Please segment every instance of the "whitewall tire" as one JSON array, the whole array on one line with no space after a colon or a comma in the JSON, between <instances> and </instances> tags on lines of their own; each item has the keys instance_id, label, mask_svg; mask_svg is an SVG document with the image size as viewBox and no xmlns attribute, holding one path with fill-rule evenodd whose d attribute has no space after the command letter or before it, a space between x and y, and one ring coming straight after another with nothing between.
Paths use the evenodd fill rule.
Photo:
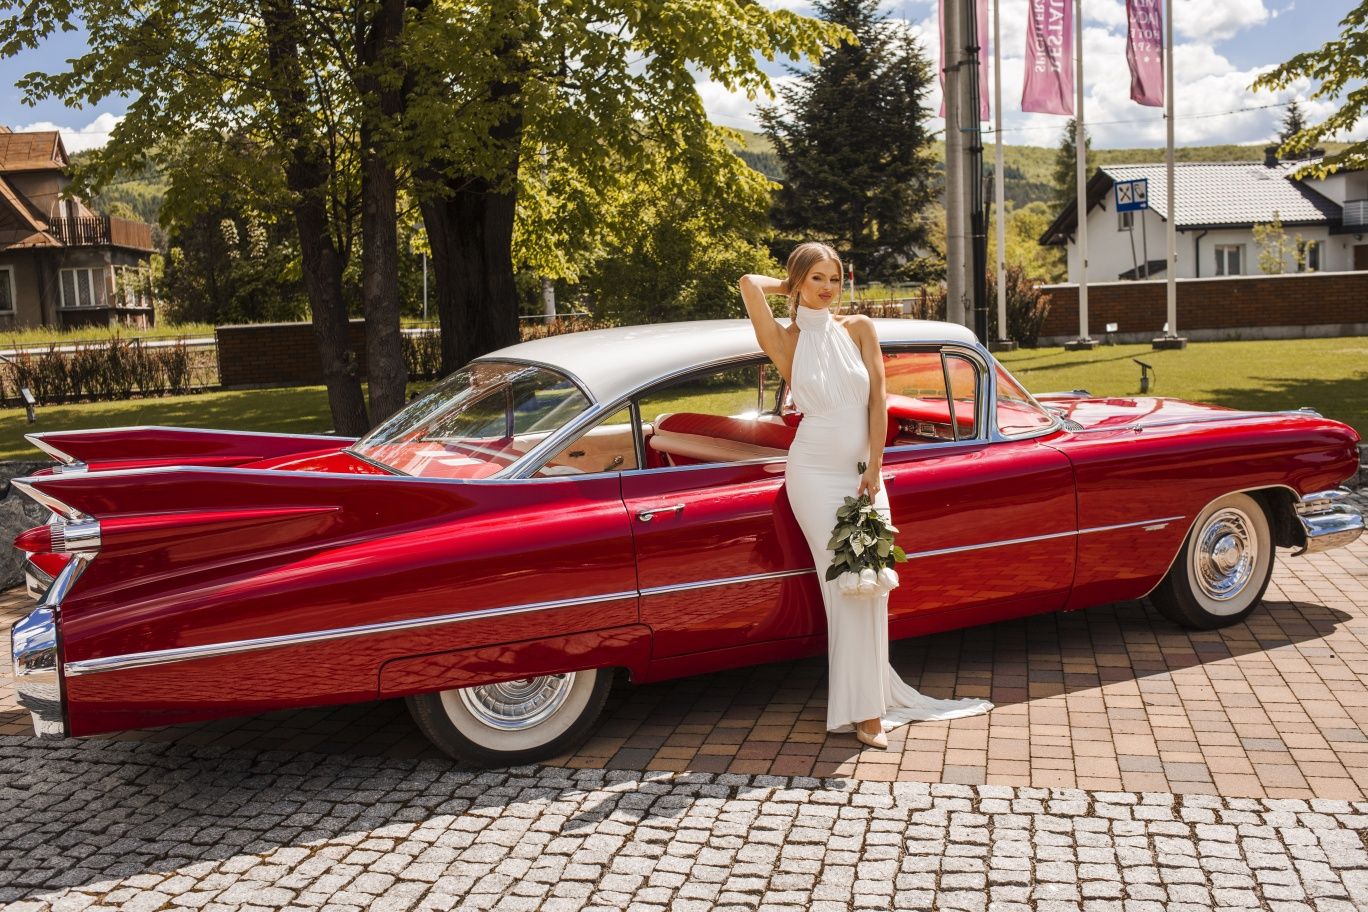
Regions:
<instances>
[{"instance_id":1,"label":"whitewall tire","mask_svg":"<svg viewBox=\"0 0 1368 912\"><path fill-rule=\"evenodd\" d=\"M424 734L448 755L476 766L497 767L536 762L562 754L583 742L601 712L612 683L613 669L593 669L411 696L406 698L411 714Z\"/></svg>"},{"instance_id":2,"label":"whitewall tire","mask_svg":"<svg viewBox=\"0 0 1368 912\"><path fill-rule=\"evenodd\" d=\"M1166 617L1183 626L1198 629L1212 629L1237 623L1249 615L1260 602L1271 578L1274 556L1274 540L1268 516L1260 500L1246 493L1226 494L1211 502L1197 516L1181 549L1167 575L1150 595L1154 604Z\"/></svg>"}]
</instances>

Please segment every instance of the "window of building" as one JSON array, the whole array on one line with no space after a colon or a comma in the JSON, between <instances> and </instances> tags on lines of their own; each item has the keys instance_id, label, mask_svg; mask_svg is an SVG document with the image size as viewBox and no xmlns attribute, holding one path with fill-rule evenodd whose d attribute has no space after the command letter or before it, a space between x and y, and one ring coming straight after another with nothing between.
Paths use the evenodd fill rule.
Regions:
<instances>
[{"instance_id":1,"label":"window of building","mask_svg":"<svg viewBox=\"0 0 1368 912\"><path fill-rule=\"evenodd\" d=\"M1134 211L1125 211L1123 212L1118 212L1118 231L1129 231L1133 230L1134 224Z\"/></svg>"},{"instance_id":2,"label":"window of building","mask_svg":"<svg viewBox=\"0 0 1368 912\"><path fill-rule=\"evenodd\" d=\"M1221 276L1235 276L1242 275L1243 250L1245 245L1215 245L1216 275Z\"/></svg>"},{"instance_id":3,"label":"window of building","mask_svg":"<svg viewBox=\"0 0 1368 912\"><path fill-rule=\"evenodd\" d=\"M95 283L98 276L102 279L103 269L75 268L60 270L61 307L68 308L93 307L99 303Z\"/></svg>"},{"instance_id":4,"label":"window of building","mask_svg":"<svg viewBox=\"0 0 1368 912\"><path fill-rule=\"evenodd\" d=\"M13 270L7 267L0 269L0 312L7 313L14 313L16 296Z\"/></svg>"},{"instance_id":5,"label":"window of building","mask_svg":"<svg viewBox=\"0 0 1368 912\"><path fill-rule=\"evenodd\" d=\"M1323 242L1316 240L1303 241L1298 244L1299 261L1298 272L1309 272L1322 271L1322 258Z\"/></svg>"}]
</instances>

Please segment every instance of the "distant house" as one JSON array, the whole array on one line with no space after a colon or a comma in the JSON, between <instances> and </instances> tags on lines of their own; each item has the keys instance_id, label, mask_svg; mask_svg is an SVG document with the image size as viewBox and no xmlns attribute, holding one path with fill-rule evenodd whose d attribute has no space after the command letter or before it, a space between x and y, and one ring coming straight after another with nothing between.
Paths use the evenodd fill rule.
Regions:
<instances>
[{"instance_id":1,"label":"distant house","mask_svg":"<svg viewBox=\"0 0 1368 912\"><path fill-rule=\"evenodd\" d=\"M0 330L34 326L63 327L120 324L147 326L154 320L149 258L153 249L150 226L141 222L99 215L79 200L61 198L61 191L69 185L67 153L57 132L15 132L0 126Z\"/></svg>"},{"instance_id":2,"label":"distant house","mask_svg":"<svg viewBox=\"0 0 1368 912\"><path fill-rule=\"evenodd\" d=\"M1270 150L1262 162L1176 163L1175 190L1178 278L1262 274L1253 226L1279 219L1289 240L1300 234L1303 241L1303 264L1299 268L1290 255L1284 261L1284 272L1368 270L1368 172L1342 172L1323 179L1292 179L1291 174L1306 161L1281 161ZM1164 277L1166 217L1166 171L1163 164L1109 165L1099 169L1087 184L1088 282L1097 282ZM1040 238L1041 245L1067 247L1069 282L1077 282L1080 275L1076 205L1068 205ZM1114 184L1139 178L1147 179L1149 209L1126 214L1115 211Z\"/></svg>"}]
</instances>

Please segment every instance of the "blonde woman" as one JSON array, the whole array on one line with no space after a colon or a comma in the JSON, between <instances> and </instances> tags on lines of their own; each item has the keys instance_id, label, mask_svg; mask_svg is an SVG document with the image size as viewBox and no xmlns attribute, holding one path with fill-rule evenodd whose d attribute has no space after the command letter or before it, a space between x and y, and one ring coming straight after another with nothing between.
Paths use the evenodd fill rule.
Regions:
<instances>
[{"instance_id":1,"label":"blonde woman","mask_svg":"<svg viewBox=\"0 0 1368 912\"><path fill-rule=\"evenodd\" d=\"M761 347L787 382L801 416L785 468L786 492L794 514L812 552L825 606L828 634L829 683L826 728L832 732L853 731L863 744L886 749L886 731L913 720L944 719L987 712L993 704L983 699L939 700L923 696L901 679L888 661L888 593L862 595L842 593L837 581L823 578L834 552L826 546L845 496L867 495L885 521L894 523L881 476L883 442L888 431L883 360L873 322L865 315L834 316L829 306L839 299L843 277L841 261L831 246L804 242L789 255L785 280L750 274L740 278L741 294ZM766 295L788 296L791 322L785 327L773 317ZM858 462L867 463L863 475L858 471Z\"/></svg>"}]
</instances>

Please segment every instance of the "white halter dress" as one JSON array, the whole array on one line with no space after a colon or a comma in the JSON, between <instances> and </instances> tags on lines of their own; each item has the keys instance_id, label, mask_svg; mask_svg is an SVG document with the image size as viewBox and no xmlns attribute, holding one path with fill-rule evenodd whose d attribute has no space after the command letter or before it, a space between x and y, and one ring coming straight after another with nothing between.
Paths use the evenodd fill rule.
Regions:
<instances>
[{"instance_id":1,"label":"white halter dress","mask_svg":"<svg viewBox=\"0 0 1368 912\"><path fill-rule=\"evenodd\" d=\"M827 546L843 498L856 496L860 481L857 462L869 460L869 376L857 343L834 319L829 309L798 305L796 321L800 331L792 364L792 397L803 416L790 447L785 472L787 497L813 556L824 601L828 633L829 678L826 729L832 732L852 731L856 722L881 716L885 731L911 721L946 719L987 712L994 704L982 699L939 700L924 696L901 679L888 660L888 593L865 596L842 594L836 580L824 580L834 554ZM886 486L882 486L872 501L882 517L893 525Z\"/></svg>"}]
</instances>

